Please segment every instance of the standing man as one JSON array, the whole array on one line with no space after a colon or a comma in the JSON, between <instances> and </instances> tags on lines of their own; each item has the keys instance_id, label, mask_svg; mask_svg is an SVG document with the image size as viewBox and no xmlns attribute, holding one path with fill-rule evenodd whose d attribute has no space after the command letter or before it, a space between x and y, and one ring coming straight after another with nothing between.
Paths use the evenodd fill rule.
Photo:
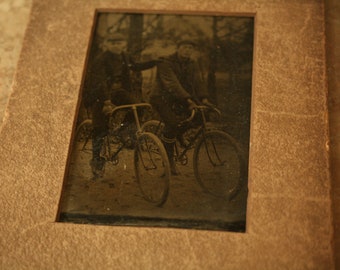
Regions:
<instances>
[{"instance_id":1,"label":"standing man","mask_svg":"<svg viewBox=\"0 0 340 270\"><path fill-rule=\"evenodd\" d=\"M175 53L165 58L157 66L156 84L150 97L150 101L153 106L158 112L165 125L162 136L162 140L168 155L171 168L171 173L175 175L179 174L174 161L174 146L176 137L180 138L184 131L179 129L178 124L190 115L190 111L195 107L198 102L205 104L210 104L207 98L208 94L197 63L190 58L197 44L191 39L184 39L177 43L177 49Z\"/></svg>"},{"instance_id":2,"label":"standing man","mask_svg":"<svg viewBox=\"0 0 340 270\"><path fill-rule=\"evenodd\" d=\"M107 124L108 120L107 114L111 112L115 105L123 105L137 103L131 88L130 71L140 71L154 67L158 61L152 61L141 63L135 63L125 51L127 46L126 38L121 33L115 33L106 35L103 46L106 50L94 60L86 75L85 84L85 88L83 92L83 96L84 104L92 110L93 132L92 145L93 143L92 158L90 163L94 177L102 176L102 172L104 161L100 156L100 152L106 135L108 130ZM127 123L133 121L133 117L132 113L127 113L123 121Z\"/></svg>"}]
</instances>

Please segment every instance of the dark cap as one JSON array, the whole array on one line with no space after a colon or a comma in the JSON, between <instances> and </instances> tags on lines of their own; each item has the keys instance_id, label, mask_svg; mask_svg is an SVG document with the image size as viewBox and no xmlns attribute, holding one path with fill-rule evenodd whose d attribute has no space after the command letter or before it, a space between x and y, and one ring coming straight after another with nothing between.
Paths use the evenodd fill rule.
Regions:
<instances>
[{"instance_id":1,"label":"dark cap","mask_svg":"<svg viewBox=\"0 0 340 270\"><path fill-rule=\"evenodd\" d=\"M126 40L126 38L123 34L116 32L115 33L111 33L107 34L107 37L106 35L105 40L115 41L119 41Z\"/></svg>"}]
</instances>

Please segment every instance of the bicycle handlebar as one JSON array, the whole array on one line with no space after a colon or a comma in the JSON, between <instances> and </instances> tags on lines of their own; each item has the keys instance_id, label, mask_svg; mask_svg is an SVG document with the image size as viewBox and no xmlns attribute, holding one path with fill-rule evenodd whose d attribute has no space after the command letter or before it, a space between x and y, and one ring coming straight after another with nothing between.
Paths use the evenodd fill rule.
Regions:
<instances>
[{"instance_id":1,"label":"bicycle handlebar","mask_svg":"<svg viewBox=\"0 0 340 270\"><path fill-rule=\"evenodd\" d=\"M191 114L188 118L183 120L182 122L181 120L181 124L187 123L193 120L195 116L197 110L195 107L193 110L192 108Z\"/></svg>"},{"instance_id":2,"label":"bicycle handlebar","mask_svg":"<svg viewBox=\"0 0 340 270\"><path fill-rule=\"evenodd\" d=\"M204 111L210 110L216 112L218 115L218 117L221 117L221 111L215 107L208 106L204 105L198 105L200 106L196 106L192 109L191 114L188 118L181 121L180 125L182 125L191 122L194 118L197 111L200 111L202 115L203 113L204 115Z\"/></svg>"},{"instance_id":3,"label":"bicycle handlebar","mask_svg":"<svg viewBox=\"0 0 340 270\"><path fill-rule=\"evenodd\" d=\"M112 116L114 113L120 110L130 109L134 110L132 109L137 109L137 107L146 107L150 109L151 111L152 107L151 104L147 103L137 103L133 104L130 104L117 106L113 108L113 110L108 114Z\"/></svg>"}]
</instances>

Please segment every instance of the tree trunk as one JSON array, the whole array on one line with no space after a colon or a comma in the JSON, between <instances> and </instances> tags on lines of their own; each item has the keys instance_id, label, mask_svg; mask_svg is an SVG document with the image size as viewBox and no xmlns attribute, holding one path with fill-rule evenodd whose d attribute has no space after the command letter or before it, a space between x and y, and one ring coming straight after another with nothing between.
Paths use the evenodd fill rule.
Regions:
<instances>
[{"instance_id":1,"label":"tree trunk","mask_svg":"<svg viewBox=\"0 0 340 270\"><path fill-rule=\"evenodd\" d=\"M215 103L217 102L216 79L215 72L216 74L216 69L217 53L216 51L218 43L217 34L217 17L213 17L213 23L212 27L213 35L212 48L210 52L210 61L208 75L208 83L207 81L209 93L211 100Z\"/></svg>"},{"instance_id":2,"label":"tree trunk","mask_svg":"<svg viewBox=\"0 0 340 270\"><path fill-rule=\"evenodd\" d=\"M143 44L142 45L143 23L143 14L134 14L130 16L130 25L128 35L128 51L131 55L134 61L140 61L141 57L142 48ZM135 95L137 101L142 101L142 72L133 72L130 77L131 79L131 86L132 90Z\"/></svg>"}]
</instances>

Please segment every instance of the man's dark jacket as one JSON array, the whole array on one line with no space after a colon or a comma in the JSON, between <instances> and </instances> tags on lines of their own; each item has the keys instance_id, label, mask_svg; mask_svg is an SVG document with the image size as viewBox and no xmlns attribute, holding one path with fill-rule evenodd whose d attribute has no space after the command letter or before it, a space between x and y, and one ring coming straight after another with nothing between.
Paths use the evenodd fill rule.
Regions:
<instances>
[{"instance_id":1,"label":"man's dark jacket","mask_svg":"<svg viewBox=\"0 0 340 270\"><path fill-rule=\"evenodd\" d=\"M194 100L200 100L207 97L208 95L202 76L197 63L190 59L181 60L176 53L163 59L157 66L157 71L156 82L151 94L151 97L162 97L165 102L172 104L178 102L185 102L186 99L191 98Z\"/></svg>"},{"instance_id":2,"label":"man's dark jacket","mask_svg":"<svg viewBox=\"0 0 340 270\"><path fill-rule=\"evenodd\" d=\"M95 102L101 102L111 99L112 92L118 89L121 90L132 91L131 86L130 71L140 71L151 68L156 65L156 61L152 61L137 63L127 53L117 54L111 53L110 51L106 51L98 56L90 65L86 75L83 93L83 97L84 105L87 107L91 105Z\"/></svg>"}]
</instances>

